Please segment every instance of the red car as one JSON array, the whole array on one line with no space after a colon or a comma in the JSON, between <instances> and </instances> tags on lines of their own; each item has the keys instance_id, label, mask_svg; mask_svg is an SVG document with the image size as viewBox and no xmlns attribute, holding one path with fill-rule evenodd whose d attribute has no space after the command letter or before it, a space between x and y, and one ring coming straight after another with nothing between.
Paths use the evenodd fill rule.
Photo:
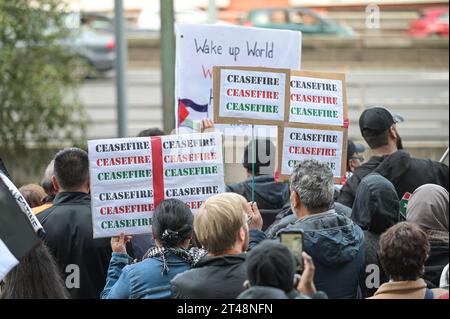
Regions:
<instances>
[{"instance_id":1,"label":"red car","mask_svg":"<svg viewBox=\"0 0 450 319\"><path fill-rule=\"evenodd\" d=\"M449 11L447 7L443 9L437 9L426 11L423 16L419 19L412 22L408 31L408 35L415 37L428 37L432 36L449 37Z\"/></svg>"}]
</instances>

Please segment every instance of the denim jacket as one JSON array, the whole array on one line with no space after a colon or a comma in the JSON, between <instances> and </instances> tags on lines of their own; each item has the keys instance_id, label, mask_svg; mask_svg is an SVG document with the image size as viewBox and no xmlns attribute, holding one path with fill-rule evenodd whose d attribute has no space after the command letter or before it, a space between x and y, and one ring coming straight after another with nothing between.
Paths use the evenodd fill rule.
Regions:
<instances>
[{"instance_id":1,"label":"denim jacket","mask_svg":"<svg viewBox=\"0 0 450 319\"><path fill-rule=\"evenodd\" d=\"M167 256L167 264L170 272L162 274L163 266L162 259L156 257L144 259L143 261L133 264L129 264L131 259L127 254L119 253L113 253L108 270L108 274L105 287L101 294L101 299L158 299L171 298L171 288L170 281L178 274L190 269L190 265L179 257L169 253Z\"/></svg>"}]
</instances>

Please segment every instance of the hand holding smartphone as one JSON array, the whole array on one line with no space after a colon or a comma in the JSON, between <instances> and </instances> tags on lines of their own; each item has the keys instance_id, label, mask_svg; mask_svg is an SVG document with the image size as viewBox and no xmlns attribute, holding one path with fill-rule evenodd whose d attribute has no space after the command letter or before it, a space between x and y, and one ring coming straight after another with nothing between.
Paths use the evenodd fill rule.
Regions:
<instances>
[{"instance_id":1,"label":"hand holding smartphone","mask_svg":"<svg viewBox=\"0 0 450 319\"><path fill-rule=\"evenodd\" d=\"M303 250L303 231L299 230L285 230L280 233L281 242L289 248L290 248L298 262L298 267L296 271L298 273L302 273L304 269L302 254Z\"/></svg>"}]
</instances>

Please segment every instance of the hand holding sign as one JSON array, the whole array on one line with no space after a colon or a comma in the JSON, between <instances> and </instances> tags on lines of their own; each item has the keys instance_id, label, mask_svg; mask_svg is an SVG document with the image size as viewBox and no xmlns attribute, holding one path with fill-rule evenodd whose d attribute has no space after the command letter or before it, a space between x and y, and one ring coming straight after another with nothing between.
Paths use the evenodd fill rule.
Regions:
<instances>
[{"instance_id":1,"label":"hand holding sign","mask_svg":"<svg viewBox=\"0 0 450 319\"><path fill-rule=\"evenodd\" d=\"M249 216L249 229L252 229L261 230L263 226L263 220L260 212L257 206L257 202L249 202L248 205L248 210L247 212Z\"/></svg>"},{"instance_id":2,"label":"hand holding sign","mask_svg":"<svg viewBox=\"0 0 450 319\"><path fill-rule=\"evenodd\" d=\"M116 236L121 233L132 234L151 233L153 210L163 200L167 198L179 198L194 212L198 209L206 198L224 191L222 145L222 138L220 133L210 133L160 136L89 141L90 174L93 218L94 238Z\"/></svg>"},{"instance_id":3,"label":"hand holding sign","mask_svg":"<svg viewBox=\"0 0 450 319\"><path fill-rule=\"evenodd\" d=\"M132 240L132 236L125 236L124 233L121 233L120 236L114 237L111 238L111 245L112 251L116 253L120 253L127 254L126 245L126 244Z\"/></svg>"}]
</instances>

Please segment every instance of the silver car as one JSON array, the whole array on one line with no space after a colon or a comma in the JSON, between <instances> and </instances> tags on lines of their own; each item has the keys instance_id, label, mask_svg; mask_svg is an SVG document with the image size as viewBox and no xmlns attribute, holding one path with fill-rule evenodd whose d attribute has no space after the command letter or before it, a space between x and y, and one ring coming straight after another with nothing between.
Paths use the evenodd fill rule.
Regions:
<instances>
[{"instance_id":1,"label":"silver car","mask_svg":"<svg viewBox=\"0 0 450 319\"><path fill-rule=\"evenodd\" d=\"M101 75L114 68L115 54L115 40L113 34L96 30L85 24L80 13L69 13L66 18L66 25L71 31L69 36L61 40L61 43L69 48L80 58L80 62L81 72L87 77L97 75Z\"/></svg>"}]
</instances>

